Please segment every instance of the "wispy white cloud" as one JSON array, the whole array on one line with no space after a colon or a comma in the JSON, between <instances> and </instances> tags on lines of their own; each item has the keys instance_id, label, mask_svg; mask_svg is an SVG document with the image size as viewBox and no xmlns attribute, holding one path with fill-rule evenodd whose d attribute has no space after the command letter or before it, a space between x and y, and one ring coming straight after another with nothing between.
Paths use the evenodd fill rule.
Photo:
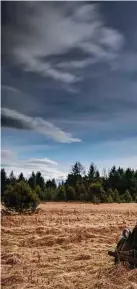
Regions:
<instances>
[{"instance_id":1,"label":"wispy white cloud","mask_svg":"<svg viewBox=\"0 0 137 289\"><path fill-rule=\"evenodd\" d=\"M1 112L2 114L2 126L14 128L16 129L33 130L39 133L48 137L49 137L55 141L62 143L69 143L76 142L80 142L81 140L77 138L73 138L71 134L69 133L67 133L57 127L53 124L44 120L44 119L37 117L30 117L7 108L2 108Z\"/></svg>"},{"instance_id":2,"label":"wispy white cloud","mask_svg":"<svg viewBox=\"0 0 137 289\"><path fill-rule=\"evenodd\" d=\"M28 160L29 164L33 164L32 165L37 163L38 164L45 165L46 164L53 165L57 165L57 162L54 161L47 158L33 158Z\"/></svg>"},{"instance_id":3,"label":"wispy white cloud","mask_svg":"<svg viewBox=\"0 0 137 289\"><path fill-rule=\"evenodd\" d=\"M10 159L11 160L14 160L15 162L16 158L16 154L12 151L8 149L2 149L1 152L1 163L5 162L4 163L5 165L9 164Z\"/></svg>"},{"instance_id":4,"label":"wispy white cloud","mask_svg":"<svg viewBox=\"0 0 137 289\"><path fill-rule=\"evenodd\" d=\"M70 69L82 69L92 64L94 64L99 60L96 58L86 58L88 59L80 60L72 60L74 61L64 62L66 61L57 64L57 67L61 68Z\"/></svg>"},{"instance_id":5,"label":"wispy white cloud","mask_svg":"<svg viewBox=\"0 0 137 289\"><path fill-rule=\"evenodd\" d=\"M9 150L2 150L2 156L1 158L2 166L5 167L6 173L9 175L12 169L14 173L17 176L22 172L27 179L34 170L35 174L39 170L42 174L45 180L55 178L57 181L65 179L66 175L67 175L67 171L57 163L57 162L47 158L34 158L28 159L30 158L20 159L13 151Z\"/></svg>"},{"instance_id":6,"label":"wispy white cloud","mask_svg":"<svg viewBox=\"0 0 137 289\"><path fill-rule=\"evenodd\" d=\"M71 73L63 71L59 71L58 69L51 67L53 66L49 63L44 63L41 61L37 59L33 59L29 58L27 64L25 64L24 70L27 71L40 73L43 76L47 76L53 78L54 80L61 81L67 84L72 83L73 83L79 80L79 78L75 75Z\"/></svg>"},{"instance_id":7,"label":"wispy white cloud","mask_svg":"<svg viewBox=\"0 0 137 289\"><path fill-rule=\"evenodd\" d=\"M20 94L21 92L16 88L9 85L2 85L2 87L1 87L4 92L5 90L10 92L10 93L14 92L12 93L16 93Z\"/></svg>"}]
</instances>

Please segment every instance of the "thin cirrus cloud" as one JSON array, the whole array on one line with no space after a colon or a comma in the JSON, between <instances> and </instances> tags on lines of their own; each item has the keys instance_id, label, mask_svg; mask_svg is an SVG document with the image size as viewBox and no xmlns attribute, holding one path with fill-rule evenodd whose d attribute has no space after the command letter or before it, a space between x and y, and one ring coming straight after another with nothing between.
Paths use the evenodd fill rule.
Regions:
<instances>
[{"instance_id":1,"label":"thin cirrus cloud","mask_svg":"<svg viewBox=\"0 0 137 289\"><path fill-rule=\"evenodd\" d=\"M8 163L9 165L11 160L12 162L12 164L17 165L18 165L18 158L16 153L10 149L2 149L1 154L2 163L7 165ZM47 158L31 158L27 160L27 164L30 166L33 166L34 164L39 165L55 165L55 166L59 164L57 162ZM23 159L22 161L21 159L20 162L24 163Z\"/></svg>"},{"instance_id":2,"label":"thin cirrus cloud","mask_svg":"<svg viewBox=\"0 0 137 289\"><path fill-rule=\"evenodd\" d=\"M14 152L8 149L2 149L1 152L1 162L5 164L5 165L9 164L10 160L12 160L16 161L16 155L13 153Z\"/></svg>"},{"instance_id":3,"label":"thin cirrus cloud","mask_svg":"<svg viewBox=\"0 0 137 289\"><path fill-rule=\"evenodd\" d=\"M28 12L24 14L19 18L17 18L18 24L18 30L13 27L4 28L3 33L8 40L12 45L10 46L9 55L13 57L15 63L22 65L24 71L34 72L44 77L49 77L56 81L68 84L72 84L80 81L82 77L79 76L80 72L77 73L77 68L81 69L85 67L101 60L110 63L117 57L123 46L124 42L124 36L115 29L110 27L108 28L101 17L98 4L93 4L95 5L80 3L77 5L63 3L57 7L54 3L47 4L47 3L38 2L30 4L28 3L22 3L20 6L20 10L22 6ZM71 52L74 48L80 50L82 57L88 56L88 59L79 59L77 63L70 62L69 68L66 66L63 60L58 62L58 56ZM24 19L28 29L21 30ZM50 56L54 56L56 61L51 61Z\"/></svg>"},{"instance_id":4,"label":"thin cirrus cloud","mask_svg":"<svg viewBox=\"0 0 137 289\"><path fill-rule=\"evenodd\" d=\"M47 164L53 165L57 165L57 162L54 161L47 158L41 158L43 159L37 158L33 158L35 159L31 159L30 158L29 163L34 164L32 163L36 164L37 163L42 165Z\"/></svg>"},{"instance_id":5,"label":"thin cirrus cloud","mask_svg":"<svg viewBox=\"0 0 137 289\"><path fill-rule=\"evenodd\" d=\"M39 158L27 159L21 160L13 151L9 150L4 150L4 148L1 152L1 157L2 165L5 166L6 166L6 173L9 175L11 171L12 170L13 170L16 177L21 173L19 172L23 172L23 174L27 179L31 174L33 170L35 173L40 170L45 180L52 179L50 178L54 178L58 181L65 179L67 173L64 169L60 168L59 164L57 162L47 158Z\"/></svg>"},{"instance_id":6,"label":"thin cirrus cloud","mask_svg":"<svg viewBox=\"0 0 137 289\"><path fill-rule=\"evenodd\" d=\"M2 118L2 126L5 127L23 130L31 130L51 138L53 140L57 142L64 143L80 142L81 140L77 138L73 138L71 134L63 131L51 123L44 120L44 119L36 117L30 117L7 108L2 108L1 112Z\"/></svg>"}]
</instances>

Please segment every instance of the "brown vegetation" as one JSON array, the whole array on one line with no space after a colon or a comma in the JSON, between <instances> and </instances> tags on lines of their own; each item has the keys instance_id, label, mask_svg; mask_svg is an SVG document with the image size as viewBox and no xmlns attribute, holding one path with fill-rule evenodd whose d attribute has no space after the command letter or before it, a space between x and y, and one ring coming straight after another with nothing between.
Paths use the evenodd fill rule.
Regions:
<instances>
[{"instance_id":1,"label":"brown vegetation","mask_svg":"<svg viewBox=\"0 0 137 289\"><path fill-rule=\"evenodd\" d=\"M109 257L107 253L110 248L116 243L121 231L126 225L133 228L135 224L137 216L137 204L102 204L98 205L74 203L48 203L40 205L37 214L23 215L3 215L1 223L2 227L2 252L1 256L2 268L2 278L1 282L2 288L19 289L31 288L40 289L71 289L75 288L80 289L86 288L90 289L97 288L106 289L110 288L119 289L123 288L132 289L137 288L137 270L130 271L125 267L113 265L113 258Z\"/></svg>"}]
</instances>

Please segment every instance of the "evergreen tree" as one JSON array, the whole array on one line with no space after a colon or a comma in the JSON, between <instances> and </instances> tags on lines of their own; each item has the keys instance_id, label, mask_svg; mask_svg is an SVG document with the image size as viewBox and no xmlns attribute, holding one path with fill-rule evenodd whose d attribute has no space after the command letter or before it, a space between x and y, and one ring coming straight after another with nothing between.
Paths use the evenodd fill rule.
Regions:
<instances>
[{"instance_id":1,"label":"evergreen tree","mask_svg":"<svg viewBox=\"0 0 137 289\"><path fill-rule=\"evenodd\" d=\"M18 178L19 183L21 181L25 181L25 179L22 172L21 172Z\"/></svg>"},{"instance_id":2,"label":"evergreen tree","mask_svg":"<svg viewBox=\"0 0 137 289\"><path fill-rule=\"evenodd\" d=\"M46 183L46 188L51 188L56 189L57 187L55 180L56 179L51 179L53 180L48 180Z\"/></svg>"},{"instance_id":3,"label":"evergreen tree","mask_svg":"<svg viewBox=\"0 0 137 289\"><path fill-rule=\"evenodd\" d=\"M67 201L72 201L76 199L74 188L68 185L66 185L65 188L66 193L66 197Z\"/></svg>"},{"instance_id":4,"label":"evergreen tree","mask_svg":"<svg viewBox=\"0 0 137 289\"><path fill-rule=\"evenodd\" d=\"M44 191L45 184L44 179L42 176L40 171L39 170L36 174L36 185L39 185L42 191Z\"/></svg>"},{"instance_id":5,"label":"evergreen tree","mask_svg":"<svg viewBox=\"0 0 137 289\"><path fill-rule=\"evenodd\" d=\"M79 188L79 194L80 192L79 197L81 201L87 201L88 199L88 195L86 190L84 184L81 184Z\"/></svg>"},{"instance_id":6,"label":"evergreen tree","mask_svg":"<svg viewBox=\"0 0 137 289\"><path fill-rule=\"evenodd\" d=\"M42 191L39 185L37 185L35 189L35 192L38 197L40 200L44 200L45 196L44 192Z\"/></svg>"},{"instance_id":7,"label":"evergreen tree","mask_svg":"<svg viewBox=\"0 0 137 289\"><path fill-rule=\"evenodd\" d=\"M95 173L95 180L96 182L100 182L100 175L98 169Z\"/></svg>"},{"instance_id":8,"label":"evergreen tree","mask_svg":"<svg viewBox=\"0 0 137 289\"><path fill-rule=\"evenodd\" d=\"M80 162L76 162L72 167L72 172L69 174L68 175L66 182L66 184L71 185L69 186L75 187L77 183L81 182L84 174L85 174L85 172L84 168Z\"/></svg>"},{"instance_id":9,"label":"evergreen tree","mask_svg":"<svg viewBox=\"0 0 137 289\"><path fill-rule=\"evenodd\" d=\"M80 184L78 182L75 187L75 196L77 201L81 200L80 199Z\"/></svg>"},{"instance_id":10,"label":"evergreen tree","mask_svg":"<svg viewBox=\"0 0 137 289\"><path fill-rule=\"evenodd\" d=\"M32 172L32 173L29 179L28 178L28 183L31 189L34 190L36 189L36 176L34 172Z\"/></svg>"},{"instance_id":11,"label":"evergreen tree","mask_svg":"<svg viewBox=\"0 0 137 289\"><path fill-rule=\"evenodd\" d=\"M16 176L15 178L14 174L12 170L9 177L9 181L11 185L14 185L16 182Z\"/></svg>"},{"instance_id":12,"label":"evergreen tree","mask_svg":"<svg viewBox=\"0 0 137 289\"><path fill-rule=\"evenodd\" d=\"M108 202L113 203L114 201L114 193L112 189L110 187L107 192L106 198L106 202L107 202L110 203Z\"/></svg>"},{"instance_id":13,"label":"evergreen tree","mask_svg":"<svg viewBox=\"0 0 137 289\"><path fill-rule=\"evenodd\" d=\"M44 200L47 201L52 201L52 194L51 189L47 188L46 188L44 192Z\"/></svg>"},{"instance_id":14,"label":"evergreen tree","mask_svg":"<svg viewBox=\"0 0 137 289\"><path fill-rule=\"evenodd\" d=\"M123 200L128 203L132 202L133 201L130 193L128 190L126 190L123 196Z\"/></svg>"},{"instance_id":15,"label":"evergreen tree","mask_svg":"<svg viewBox=\"0 0 137 289\"><path fill-rule=\"evenodd\" d=\"M111 195L108 195L106 199L106 202L109 203L113 203L113 199Z\"/></svg>"},{"instance_id":16,"label":"evergreen tree","mask_svg":"<svg viewBox=\"0 0 137 289\"><path fill-rule=\"evenodd\" d=\"M3 197L5 188L7 184L7 176L4 168L2 169L1 170L1 200Z\"/></svg>"},{"instance_id":17,"label":"evergreen tree","mask_svg":"<svg viewBox=\"0 0 137 289\"><path fill-rule=\"evenodd\" d=\"M64 186L59 186L57 190L57 196L56 197L57 201L65 201L66 199L66 194Z\"/></svg>"},{"instance_id":18,"label":"evergreen tree","mask_svg":"<svg viewBox=\"0 0 137 289\"><path fill-rule=\"evenodd\" d=\"M84 168L80 162L76 162L72 167L72 174L76 176L82 176L85 172Z\"/></svg>"},{"instance_id":19,"label":"evergreen tree","mask_svg":"<svg viewBox=\"0 0 137 289\"><path fill-rule=\"evenodd\" d=\"M90 184L88 188L87 196L87 200L91 202L93 201L94 194L92 186L92 184Z\"/></svg>"},{"instance_id":20,"label":"evergreen tree","mask_svg":"<svg viewBox=\"0 0 137 289\"><path fill-rule=\"evenodd\" d=\"M96 174L96 168L94 164L92 162L89 168L88 175L88 180L91 182L93 182Z\"/></svg>"},{"instance_id":21,"label":"evergreen tree","mask_svg":"<svg viewBox=\"0 0 137 289\"><path fill-rule=\"evenodd\" d=\"M114 202L119 203L120 203L121 199L120 201L120 196L118 190L116 188L113 193L113 198Z\"/></svg>"}]
</instances>

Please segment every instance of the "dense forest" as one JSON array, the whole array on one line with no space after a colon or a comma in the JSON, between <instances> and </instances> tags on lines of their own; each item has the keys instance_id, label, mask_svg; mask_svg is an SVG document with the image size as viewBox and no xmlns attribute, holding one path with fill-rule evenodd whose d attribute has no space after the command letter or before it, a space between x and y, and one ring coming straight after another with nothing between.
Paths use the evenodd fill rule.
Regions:
<instances>
[{"instance_id":1,"label":"dense forest","mask_svg":"<svg viewBox=\"0 0 137 289\"><path fill-rule=\"evenodd\" d=\"M101 176L96 166L92 162L91 164L87 173L86 173L84 168L80 162L76 162L72 167L72 169L65 180L58 184L56 183L55 179L45 181L40 171L36 173L32 172L31 176L26 180L22 173L16 178L13 172L13 170L8 177L3 167L1 170L1 199L3 200L5 194L10 191L10 196L14 195L19 183L22 190L22 192L26 185L32 193L36 195L40 201L80 201L98 203L109 202L107 203L115 202L119 203L124 202L137 202L137 170L135 170L128 168L125 170L119 167L117 170L114 165L110 170L108 174Z\"/></svg>"}]
</instances>

